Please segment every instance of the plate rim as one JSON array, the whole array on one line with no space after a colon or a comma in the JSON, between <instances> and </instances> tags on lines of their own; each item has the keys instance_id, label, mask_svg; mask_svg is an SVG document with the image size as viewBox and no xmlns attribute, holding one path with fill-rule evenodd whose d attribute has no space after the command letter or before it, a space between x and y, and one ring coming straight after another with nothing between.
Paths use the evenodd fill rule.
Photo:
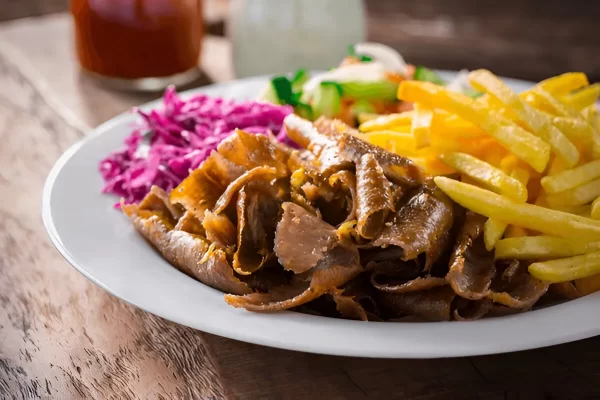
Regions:
<instances>
[{"instance_id":1,"label":"plate rim","mask_svg":"<svg viewBox=\"0 0 600 400\"><path fill-rule=\"evenodd\" d=\"M552 334L536 342L530 341L521 345L496 345L489 348L480 347L473 349L461 346L440 351L439 345L429 349L420 346L420 352L406 348L400 337L398 343L404 350L391 349L364 351L358 346L329 347L314 342L310 343L287 342L275 337L246 333L220 327L211 326L210 321L199 324L193 324L170 317L168 311L158 310L156 306L147 305L143 302L121 294L105 284L83 266L79 264L64 245L54 223L50 203L51 193L57 178L71 159L86 145L115 128L131 117L130 112L126 111L104 122L85 134L82 138L68 148L53 165L43 186L41 210L43 224L52 243L66 261L87 279L112 295L136 307L171 321L209 333L254 344L309 353L374 358L441 358L495 354L526 350L570 342L600 335L600 322L594 323L590 322L587 326L569 334ZM527 316L540 315L558 307L568 314L578 304L584 304L600 300L600 292L556 306L516 315L470 322L436 322L414 323L349 321L290 312L284 312L276 314L257 314L231 308L232 313L243 319L258 320L263 318L276 322L297 320L303 326L302 319L309 320L308 330L311 322L319 323L325 321L334 329L343 333L346 326L350 329L360 330L387 331L394 329L415 331L424 326L435 328L425 328L435 332L442 325L449 331L464 331L467 326L479 326L483 324L498 325L505 321L513 320L518 327L520 321L526 325ZM182 97L252 82L265 80L268 76L258 76L205 86L181 92ZM143 109L156 107L163 100L159 98L137 107ZM515 79L505 78L511 81L529 85L534 83ZM457 73L453 71L441 71L444 75L451 76ZM211 290L215 290L201 283L197 283ZM365 327L376 325L373 329ZM291 313L299 315L289 317ZM284 315L288 317L276 318Z\"/></svg>"}]
</instances>

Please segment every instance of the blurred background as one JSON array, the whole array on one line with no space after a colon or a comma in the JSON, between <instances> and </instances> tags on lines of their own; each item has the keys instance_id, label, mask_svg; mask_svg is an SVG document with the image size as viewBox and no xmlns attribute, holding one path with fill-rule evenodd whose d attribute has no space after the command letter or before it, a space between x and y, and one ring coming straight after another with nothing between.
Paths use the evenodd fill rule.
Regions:
<instances>
[{"instance_id":1,"label":"blurred background","mask_svg":"<svg viewBox=\"0 0 600 400\"><path fill-rule=\"evenodd\" d=\"M392 0L365 0L366 12L366 35L368 40L388 44L400 51L407 61L435 68L453 69L485 67L501 75L533 80L537 80L566 71L584 71L594 81L600 80L600 41L598 37L598 22L600 18L600 3L596 0L514 0L492 1L470 0L422 0L414 1ZM0 21L66 11L68 7L68 0L2 0L0 7ZM204 5L207 33L215 35L225 35L228 31L226 27L231 0L205 0Z\"/></svg>"}]
</instances>

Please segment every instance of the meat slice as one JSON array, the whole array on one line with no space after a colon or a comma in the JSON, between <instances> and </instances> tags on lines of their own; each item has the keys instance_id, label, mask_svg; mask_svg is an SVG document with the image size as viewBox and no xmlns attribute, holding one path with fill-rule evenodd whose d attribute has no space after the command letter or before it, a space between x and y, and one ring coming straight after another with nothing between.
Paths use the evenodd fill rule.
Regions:
<instances>
[{"instance_id":1,"label":"meat slice","mask_svg":"<svg viewBox=\"0 0 600 400\"><path fill-rule=\"evenodd\" d=\"M357 196L357 229L360 235L366 239L372 239L380 232L389 213L395 211L391 189L391 183L387 180L381 167L373 154L369 153L362 156L356 166Z\"/></svg>"},{"instance_id":2,"label":"meat slice","mask_svg":"<svg viewBox=\"0 0 600 400\"><path fill-rule=\"evenodd\" d=\"M258 167L271 167L276 169L279 174L284 175L287 173L287 162L288 154L279 146L271 141L267 136L260 134L250 134L241 130L237 130L234 134L222 141L219 145L217 150L219 154L231 162L242 166L249 170Z\"/></svg>"},{"instance_id":3,"label":"meat slice","mask_svg":"<svg viewBox=\"0 0 600 400\"><path fill-rule=\"evenodd\" d=\"M338 146L338 142L337 133L323 125L327 122L322 120L315 124L294 114L290 114L285 118L284 123L287 132L291 139L303 147L305 147L315 155L315 162L318 167L320 172L327 176L338 171L355 167L353 162L341 155ZM317 128L318 123L321 123L322 131Z\"/></svg>"},{"instance_id":4,"label":"meat slice","mask_svg":"<svg viewBox=\"0 0 600 400\"><path fill-rule=\"evenodd\" d=\"M426 256L424 266L424 271L429 271L433 265L449 246L450 232L454 222L454 203L442 192L437 187L423 186L411 195L406 202L388 221L380 233L373 241L372 246L379 247L397 246L403 250L402 260L406 261L415 259L422 254Z\"/></svg>"},{"instance_id":5,"label":"meat slice","mask_svg":"<svg viewBox=\"0 0 600 400\"><path fill-rule=\"evenodd\" d=\"M342 222L347 222L355 219L357 214L358 204L358 195L355 175L352 172L344 170L346 171L341 171L334 174L329 177L329 183L334 189L343 191L346 196L346 201L349 206L345 220Z\"/></svg>"},{"instance_id":6,"label":"meat slice","mask_svg":"<svg viewBox=\"0 0 600 400\"><path fill-rule=\"evenodd\" d=\"M269 293L255 293L243 296L225 295L225 301L232 306L244 308L251 311L260 311L265 312L286 310L309 302L355 278L361 271L357 248L347 244L341 244L327 252L309 272L305 279L310 282L301 291L293 289L303 288L301 285L289 287L291 296L279 301L280 296Z\"/></svg>"},{"instance_id":7,"label":"meat slice","mask_svg":"<svg viewBox=\"0 0 600 400\"><path fill-rule=\"evenodd\" d=\"M452 317L452 303L456 296L451 287L446 285L428 290L415 292L403 293L381 293L381 303L393 317L412 316L416 316L431 321L449 321Z\"/></svg>"},{"instance_id":8,"label":"meat slice","mask_svg":"<svg viewBox=\"0 0 600 400\"><path fill-rule=\"evenodd\" d=\"M225 191L221 195L216 202L213 211L216 215L222 213L232 200L242 188L252 182L259 180L268 183L273 181L283 176L275 169L277 168L260 166L249 170L228 185Z\"/></svg>"},{"instance_id":9,"label":"meat slice","mask_svg":"<svg viewBox=\"0 0 600 400\"><path fill-rule=\"evenodd\" d=\"M493 252L486 250L483 238L483 227L486 221L485 217L468 211L452 255L450 263L450 270L446 278L456 293L461 297L472 300L479 300L487 297L490 292L491 283L496 271L494 256Z\"/></svg>"},{"instance_id":10,"label":"meat slice","mask_svg":"<svg viewBox=\"0 0 600 400\"><path fill-rule=\"evenodd\" d=\"M238 274L248 275L256 271L266 263L273 253L274 236L280 212L280 203L268 193L256 188L244 187L239 193L237 204L237 250L234 255L233 267Z\"/></svg>"},{"instance_id":11,"label":"meat slice","mask_svg":"<svg viewBox=\"0 0 600 400\"><path fill-rule=\"evenodd\" d=\"M373 273L371 280L374 287L383 292L396 293L406 293L427 290L446 285L449 283L443 278L430 276L420 277L410 280L398 283L381 283L377 281L377 275Z\"/></svg>"},{"instance_id":12,"label":"meat slice","mask_svg":"<svg viewBox=\"0 0 600 400\"><path fill-rule=\"evenodd\" d=\"M123 210L140 233L161 252L164 258L181 271L207 285L216 289L229 293L233 293L241 295L251 293L250 288L236 277L228 262L224 251L213 246L201 236L182 231L174 230L172 222L160 211L145 210L136 205L122 205Z\"/></svg>"},{"instance_id":13,"label":"meat slice","mask_svg":"<svg viewBox=\"0 0 600 400\"><path fill-rule=\"evenodd\" d=\"M280 263L284 268L298 274L303 273L314 267L325 255L328 251L337 246L339 242L336 229L298 205L291 203L284 203L283 208L284 212L281 220L277 226L275 236L275 251Z\"/></svg>"},{"instance_id":14,"label":"meat slice","mask_svg":"<svg viewBox=\"0 0 600 400\"><path fill-rule=\"evenodd\" d=\"M228 185L244 173L246 169L229 161L216 152L212 152L210 156L195 170L175 188L171 192L169 198L171 204L179 206L193 214L198 220L202 221L204 217L204 212L214 207L217 201Z\"/></svg>"},{"instance_id":15,"label":"meat slice","mask_svg":"<svg viewBox=\"0 0 600 400\"><path fill-rule=\"evenodd\" d=\"M234 296L226 295L225 300L230 304L236 307L242 307L252 311L277 311L287 309L301 305L313 300L343 285L354 278L362 271L357 248L353 245L340 241L337 237L336 231L334 227L324 222L301 207L292 203L285 203L283 207L284 213L281 221L278 225L275 238L275 251L282 266L286 269L298 274L295 283L268 293L256 293L244 296Z\"/></svg>"},{"instance_id":16,"label":"meat slice","mask_svg":"<svg viewBox=\"0 0 600 400\"><path fill-rule=\"evenodd\" d=\"M529 274L527 270L528 264L523 262L513 261L508 267L503 274L498 274L492 282L491 290L487 297L495 303L512 308L528 310L548 291L549 283L538 280Z\"/></svg>"},{"instance_id":17,"label":"meat slice","mask_svg":"<svg viewBox=\"0 0 600 400\"><path fill-rule=\"evenodd\" d=\"M224 248L230 248L236 245L236 228L229 218L225 215L218 215L206 209L204 216L204 220L202 222L202 226L204 229L206 238L211 242L215 243Z\"/></svg>"},{"instance_id":18,"label":"meat slice","mask_svg":"<svg viewBox=\"0 0 600 400\"><path fill-rule=\"evenodd\" d=\"M350 133L345 133L340 135L338 146L340 150L341 156L352 161L357 164L359 163L361 158L366 154L372 154L383 169L387 177L394 183L407 187L418 187L423 181L423 172L420 167L415 164L409 159L387 151L377 146L370 144Z\"/></svg>"}]
</instances>

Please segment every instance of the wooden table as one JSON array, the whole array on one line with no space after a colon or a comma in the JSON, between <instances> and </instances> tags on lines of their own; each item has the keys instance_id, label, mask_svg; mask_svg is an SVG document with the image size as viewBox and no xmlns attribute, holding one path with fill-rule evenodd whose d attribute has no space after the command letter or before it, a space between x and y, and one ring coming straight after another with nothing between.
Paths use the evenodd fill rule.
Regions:
<instances>
[{"instance_id":1,"label":"wooden table","mask_svg":"<svg viewBox=\"0 0 600 400\"><path fill-rule=\"evenodd\" d=\"M414 398L435 399L600 398L600 337L554 347L504 355L434 360L376 360L312 355L274 349L228 340L174 324L128 305L93 285L67 264L49 242L40 220L40 198L43 182L53 163L67 147L82 137L89 128L139 103L156 96L117 93L97 87L78 73L71 49L70 22L66 14L6 23L0 26L0 206L0 398L113 399L314 399ZM228 42L223 38L207 37L205 44L202 67L207 74L202 83L232 79Z\"/></svg>"}]
</instances>

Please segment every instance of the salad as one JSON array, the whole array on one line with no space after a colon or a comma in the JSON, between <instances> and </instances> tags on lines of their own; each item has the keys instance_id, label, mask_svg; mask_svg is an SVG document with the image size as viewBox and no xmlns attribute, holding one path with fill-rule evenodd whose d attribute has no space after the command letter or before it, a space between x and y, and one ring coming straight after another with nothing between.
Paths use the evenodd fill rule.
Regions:
<instances>
[{"instance_id":1,"label":"salad","mask_svg":"<svg viewBox=\"0 0 600 400\"><path fill-rule=\"evenodd\" d=\"M456 79L448 82L436 72L423 66L417 66L406 63L403 57L395 50L385 45L377 43L358 43L349 47L347 56L341 61L340 65L325 72L312 76L304 69L300 69L290 76L280 75L272 78L258 99L275 104L292 106L296 114L313 121L321 116L339 119L351 126L355 126L372 115L395 113L412 110L412 104L398 100L397 95L398 86L402 81L409 80L425 81L444 86L451 90L475 97L481 95L469 85L467 78L468 70L461 71Z\"/></svg>"}]
</instances>

